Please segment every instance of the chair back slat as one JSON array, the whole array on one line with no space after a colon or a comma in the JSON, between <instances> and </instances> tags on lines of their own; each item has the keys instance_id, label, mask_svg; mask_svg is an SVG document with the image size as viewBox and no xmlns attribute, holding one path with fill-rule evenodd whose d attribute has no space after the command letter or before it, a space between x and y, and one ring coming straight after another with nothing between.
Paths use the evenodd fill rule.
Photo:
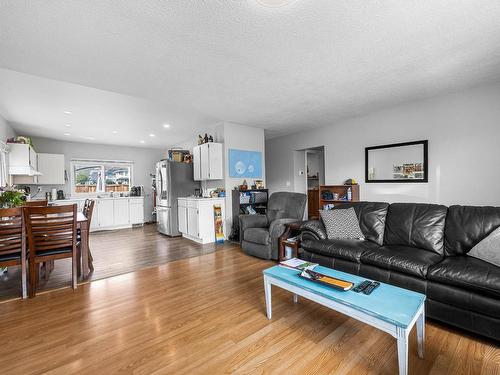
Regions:
<instances>
[{"instance_id":1,"label":"chair back slat","mask_svg":"<svg viewBox=\"0 0 500 375\"><path fill-rule=\"evenodd\" d=\"M71 205L46 207L25 207L25 216L30 252L30 259L37 256L37 253L41 251L68 248L76 249L77 208L76 204Z\"/></svg>"},{"instance_id":2,"label":"chair back slat","mask_svg":"<svg viewBox=\"0 0 500 375\"><path fill-rule=\"evenodd\" d=\"M85 202L83 209L83 213L86 218L87 218L88 226L90 227L91 222L93 213L94 206L95 204L95 200L86 199Z\"/></svg>"},{"instance_id":3,"label":"chair back slat","mask_svg":"<svg viewBox=\"0 0 500 375\"><path fill-rule=\"evenodd\" d=\"M48 205L48 200L46 199L44 200L36 200L28 201L24 202L23 206L26 207L47 207Z\"/></svg>"},{"instance_id":4,"label":"chair back slat","mask_svg":"<svg viewBox=\"0 0 500 375\"><path fill-rule=\"evenodd\" d=\"M6 209L0 209L0 255L14 254L19 253L20 257L25 247L25 232L22 208L8 208Z\"/></svg>"}]
</instances>

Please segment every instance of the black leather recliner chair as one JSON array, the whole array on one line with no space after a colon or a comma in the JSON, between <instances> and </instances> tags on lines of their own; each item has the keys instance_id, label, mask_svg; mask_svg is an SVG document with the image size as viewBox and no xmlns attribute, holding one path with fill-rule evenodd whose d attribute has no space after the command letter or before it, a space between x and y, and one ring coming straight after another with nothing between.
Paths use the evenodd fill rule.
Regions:
<instances>
[{"instance_id":1,"label":"black leather recliner chair","mask_svg":"<svg viewBox=\"0 0 500 375\"><path fill-rule=\"evenodd\" d=\"M427 294L426 311L427 316L487 337L500 341L500 267L467 255L472 248L500 225L500 207L447 206L428 204L398 203L392 204L373 202L358 202L341 206L335 209L354 207L366 240L328 240L322 222L317 220L304 223L301 228L302 234L300 257L333 268Z\"/></svg>"},{"instance_id":2,"label":"black leather recliner chair","mask_svg":"<svg viewBox=\"0 0 500 375\"><path fill-rule=\"evenodd\" d=\"M295 222L303 219L307 197L305 194L289 192L274 192L269 198L266 215L259 214L255 215L240 215L240 244L243 251L250 255L266 259L278 259L279 241L279 237L284 233L286 224L291 222Z\"/></svg>"}]
</instances>

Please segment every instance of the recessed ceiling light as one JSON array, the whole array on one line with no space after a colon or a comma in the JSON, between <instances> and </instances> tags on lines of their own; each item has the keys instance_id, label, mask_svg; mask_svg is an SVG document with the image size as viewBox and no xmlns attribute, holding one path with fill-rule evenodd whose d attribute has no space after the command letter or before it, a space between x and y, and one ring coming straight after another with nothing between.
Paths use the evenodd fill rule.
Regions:
<instances>
[{"instance_id":1,"label":"recessed ceiling light","mask_svg":"<svg viewBox=\"0 0 500 375\"><path fill-rule=\"evenodd\" d=\"M65 136L70 136L72 134L68 133L64 133Z\"/></svg>"},{"instance_id":2,"label":"recessed ceiling light","mask_svg":"<svg viewBox=\"0 0 500 375\"><path fill-rule=\"evenodd\" d=\"M119 131L115 130L111 132L114 134L117 134L118 132Z\"/></svg>"},{"instance_id":3,"label":"recessed ceiling light","mask_svg":"<svg viewBox=\"0 0 500 375\"><path fill-rule=\"evenodd\" d=\"M71 111L64 111L64 114L69 115L73 114L72 113Z\"/></svg>"},{"instance_id":4,"label":"recessed ceiling light","mask_svg":"<svg viewBox=\"0 0 500 375\"><path fill-rule=\"evenodd\" d=\"M154 137L157 135L150 133L152 134L149 134L150 137Z\"/></svg>"},{"instance_id":5,"label":"recessed ceiling light","mask_svg":"<svg viewBox=\"0 0 500 375\"><path fill-rule=\"evenodd\" d=\"M146 142L144 140L140 140L140 143L143 144Z\"/></svg>"},{"instance_id":6,"label":"recessed ceiling light","mask_svg":"<svg viewBox=\"0 0 500 375\"><path fill-rule=\"evenodd\" d=\"M71 124L67 123L69 124L65 124L66 127L71 127Z\"/></svg>"},{"instance_id":7,"label":"recessed ceiling light","mask_svg":"<svg viewBox=\"0 0 500 375\"><path fill-rule=\"evenodd\" d=\"M288 5L294 2L296 0L257 0L258 3L263 6L268 7L279 7L283 6Z\"/></svg>"},{"instance_id":8,"label":"recessed ceiling light","mask_svg":"<svg viewBox=\"0 0 500 375\"><path fill-rule=\"evenodd\" d=\"M167 123L162 125L164 126L162 127L166 128L170 128L170 124Z\"/></svg>"}]
</instances>

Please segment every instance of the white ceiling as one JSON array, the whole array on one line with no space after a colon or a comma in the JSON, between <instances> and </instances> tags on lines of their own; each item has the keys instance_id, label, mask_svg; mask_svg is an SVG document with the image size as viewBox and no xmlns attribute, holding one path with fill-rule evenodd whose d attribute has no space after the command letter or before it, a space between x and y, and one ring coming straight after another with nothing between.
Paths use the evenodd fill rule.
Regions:
<instances>
[{"instance_id":1,"label":"white ceiling","mask_svg":"<svg viewBox=\"0 0 500 375\"><path fill-rule=\"evenodd\" d=\"M294 0L283 6L266 6L264 0L189 1L185 0L59 1L2 0L0 6L0 77L0 113L20 132L57 138L94 141L80 137L93 137L100 142L137 145L141 139L153 147L172 145L219 121L227 121L265 128L268 136L280 135L310 127L329 125L340 119L365 113L375 109L450 91L500 77L500 0L419 0L409 1L331 0ZM71 136L65 136L67 116L72 120ZM171 123L171 130L161 128L164 122ZM62 112L73 111L69 117ZM265 0L272 5L277 1Z\"/></svg>"}]
</instances>

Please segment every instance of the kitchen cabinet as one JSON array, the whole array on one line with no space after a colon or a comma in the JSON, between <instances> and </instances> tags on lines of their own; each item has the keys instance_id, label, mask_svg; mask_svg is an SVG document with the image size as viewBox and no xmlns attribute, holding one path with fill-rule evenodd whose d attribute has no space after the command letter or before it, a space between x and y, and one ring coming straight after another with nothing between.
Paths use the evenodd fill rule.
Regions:
<instances>
[{"instance_id":1,"label":"kitchen cabinet","mask_svg":"<svg viewBox=\"0 0 500 375\"><path fill-rule=\"evenodd\" d=\"M179 230L185 238L187 238L203 244L215 242L214 206L220 206L222 211L223 224L225 220L225 198L178 198L178 224Z\"/></svg>"},{"instance_id":2,"label":"kitchen cabinet","mask_svg":"<svg viewBox=\"0 0 500 375\"><path fill-rule=\"evenodd\" d=\"M33 176L38 174L37 167L37 154L31 146L27 144L10 143L8 144L9 152L9 175L18 175Z\"/></svg>"},{"instance_id":3,"label":"kitchen cabinet","mask_svg":"<svg viewBox=\"0 0 500 375\"><path fill-rule=\"evenodd\" d=\"M129 219L130 217L129 222L131 225L143 224L144 222L144 200L141 198L130 198L129 201Z\"/></svg>"},{"instance_id":4,"label":"kitchen cabinet","mask_svg":"<svg viewBox=\"0 0 500 375\"><path fill-rule=\"evenodd\" d=\"M115 208L113 200L109 199L104 199L102 200L97 200L98 211L97 214L97 219L99 228L103 228L110 227L114 226L115 221L114 212L114 208Z\"/></svg>"},{"instance_id":5,"label":"kitchen cabinet","mask_svg":"<svg viewBox=\"0 0 500 375\"><path fill-rule=\"evenodd\" d=\"M201 177L201 161L200 157L201 155L201 151L200 146L195 146L193 149L193 168L194 180L199 182L202 178Z\"/></svg>"},{"instance_id":6,"label":"kitchen cabinet","mask_svg":"<svg viewBox=\"0 0 500 375\"><path fill-rule=\"evenodd\" d=\"M38 159L37 164L38 171L42 174L37 178L37 184L44 185L65 185L65 158L63 154L57 154L39 153L37 156Z\"/></svg>"},{"instance_id":7,"label":"kitchen cabinet","mask_svg":"<svg viewBox=\"0 0 500 375\"><path fill-rule=\"evenodd\" d=\"M179 200L178 203L178 228L179 232L183 233L187 233L188 229L187 224L187 212L186 201L184 200Z\"/></svg>"},{"instance_id":8,"label":"kitchen cabinet","mask_svg":"<svg viewBox=\"0 0 500 375\"><path fill-rule=\"evenodd\" d=\"M223 179L223 144L210 142L193 147L193 162L194 180L216 180Z\"/></svg>"},{"instance_id":9,"label":"kitchen cabinet","mask_svg":"<svg viewBox=\"0 0 500 375\"><path fill-rule=\"evenodd\" d=\"M105 198L99 198L91 197L95 202L93 214L90 228L91 231L108 230L123 228L128 228L134 225L140 225L144 224L144 197L127 197ZM77 204L78 211L82 211L84 206L85 198L70 199L51 201L50 205L62 205Z\"/></svg>"},{"instance_id":10,"label":"kitchen cabinet","mask_svg":"<svg viewBox=\"0 0 500 375\"><path fill-rule=\"evenodd\" d=\"M121 226L129 224L130 220L130 215L129 217L130 209L130 203L128 199L114 199L113 202L113 226Z\"/></svg>"}]
</instances>

